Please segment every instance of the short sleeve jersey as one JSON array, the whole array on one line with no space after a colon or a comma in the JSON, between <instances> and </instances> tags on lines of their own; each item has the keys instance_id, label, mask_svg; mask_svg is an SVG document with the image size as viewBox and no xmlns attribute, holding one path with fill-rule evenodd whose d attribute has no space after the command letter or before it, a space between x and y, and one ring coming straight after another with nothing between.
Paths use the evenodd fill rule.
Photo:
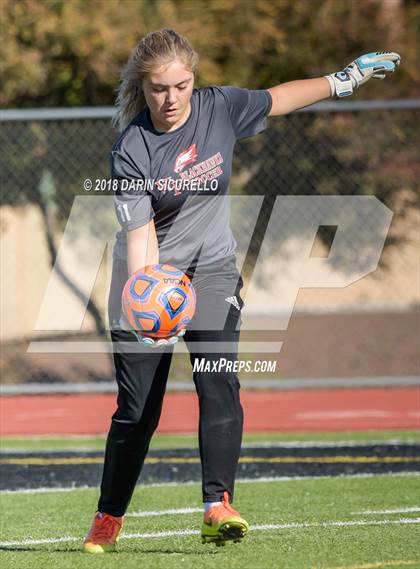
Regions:
<instances>
[{"instance_id":1,"label":"short sleeve jersey","mask_svg":"<svg viewBox=\"0 0 420 569\"><path fill-rule=\"evenodd\" d=\"M258 134L265 129L272 102L269 92L265 90L249 90L233 87L208 87L192 90L190 116L182 126L170 132L159 132L153 126L148 108L138 115L127 128L113 148L111 155L111 178L119 180L119 189L115 196L117 216L121 226L114 249L114 258L126 258L126 232L148 224L149 220L154 219L159 247L159 259L161 263L169 263L183 270L200 265L208 265L234 254L236 244L229 225L230 213L228 194L232 165L233 152L236 140Z\"/></svg>"}]
</instances>

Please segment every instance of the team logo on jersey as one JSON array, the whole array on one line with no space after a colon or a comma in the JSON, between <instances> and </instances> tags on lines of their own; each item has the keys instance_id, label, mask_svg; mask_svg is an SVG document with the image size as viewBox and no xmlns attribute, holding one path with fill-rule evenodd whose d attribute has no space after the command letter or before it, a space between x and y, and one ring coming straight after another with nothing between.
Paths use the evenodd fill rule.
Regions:
<instances>
[{"instance_id":1,"label":"team logo on jersey","mask_svg":"<svg viewBox=\"0 0 420 569\"><path fill-rule=\"evenodd\" d=\"M185 166L194 162L197 160L197 155L196 144L194 143L188 148L180 153L176 158L174 168L174 172L177 173L181 172Z\"/></svg>"}]
</instances>

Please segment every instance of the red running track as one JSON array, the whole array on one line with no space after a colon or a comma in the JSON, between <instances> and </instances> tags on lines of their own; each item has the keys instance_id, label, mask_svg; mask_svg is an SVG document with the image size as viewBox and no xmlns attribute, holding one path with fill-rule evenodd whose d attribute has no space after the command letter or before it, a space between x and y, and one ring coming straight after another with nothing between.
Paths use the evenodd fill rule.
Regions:
<instances>
[{"instance_id":1,"label":"red running track","mask_svg":"<svg viewBox=\"0 0 420 569\"><path fill-rule=\"evenodd\" d=\"M415 388L377 389L327 389L279 391L243 391L241 397L245 415L245 428L246 432L269 431L303 432L308 431L336 431L382 429L416 429L420 427L420 390ZM5 396L0 398L0 435L101 434L108 430L110 418L115 409L116 395L82 395L36 396ZM158 431L162 433L196 432L198 421L197 396L193 393L168 393L165 398L163 411Z\"/></svg>"}]
</instances>

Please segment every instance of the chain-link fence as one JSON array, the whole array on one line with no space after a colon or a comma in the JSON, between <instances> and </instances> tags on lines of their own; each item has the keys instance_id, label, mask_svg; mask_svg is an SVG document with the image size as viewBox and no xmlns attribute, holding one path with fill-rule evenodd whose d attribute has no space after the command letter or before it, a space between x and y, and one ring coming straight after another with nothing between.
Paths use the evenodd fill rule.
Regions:
<instances>
[{"instance_id":1,"label":"chain-link fence","mask_svg":"<svg viewBox=\"0 0 420 569\"><path fill-rule=\"evenodd\" d=\"M277 199L282 196L375 196L394 213L378 269L348 287L308 286L299 293L295 307L296 313L345 313L370 310L391 311L412 311L419 299L418 262L419 242L418 219L418 117L420 101L411 101L324 103L291 115L270 119L266 133L239 142L236 147L231 188L232 196L259 196L253 207L246 201L233 201L232 224L239 247L239 258L248 283L247 298L248 314L258 322L253 328L279 329L266 321L269 317L286 310L281 301L283 291L293 282L300 283L303 239L314 238L305 233L317 208L292 209L281 217L280 232L268 226L285 209ZM60 109L25 111L2 111L0 121L2 207L1 211L2 259L2 339L9 347L35 336L35 322L66 223L76 196L86 196L84 180L109 179L109 151L119 134L110 126L111 108L92 109ZM333 257L339 264L329 266L330 274L346 272L348 259L363 264L363 254L354 244L358 238L366 250L375 233L367 233L363 242L360 238L372 213L366 209L363 224L355 221L344 206L340 214L353 229L345 234L350 255ZM312 257L327 258L339 225L339 206L335 218L324 223L321 215L311 253ZM106 279L99 278L84 326L84 332L100 332L106 320L104 294L97 291L106 286ZM76 304L87 293L79 283L66 282L66 267L63 267L62 286L71 290ZM243 234L242 229L245 223L251 233ZM252 270L258 258L257 270Z\"/></svg>"}]
</instances>

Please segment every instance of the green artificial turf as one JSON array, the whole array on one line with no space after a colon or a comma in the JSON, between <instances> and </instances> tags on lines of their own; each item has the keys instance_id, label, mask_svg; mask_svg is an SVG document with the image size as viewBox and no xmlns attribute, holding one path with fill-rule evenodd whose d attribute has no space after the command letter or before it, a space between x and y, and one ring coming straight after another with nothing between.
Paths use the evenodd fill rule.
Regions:
<instances>
[{"instance_id":1,"label":"green artificial turf","mask_svg":"<svg viewBox=\"0 0 420 569\"><path fill-rule=\"evenodd\" d=\"M244 435L243 444L257 443L306 442L344 442L365 443L395 441L420 443L420 432L412 430L398 430L396 431L362 431L327 433L323 432L301 433L289 433L263 432ZM103 450L105 445L105 436L94 437L74 436L52 437L54 436L24 437L9 436L0 438L0 451L13 450L44 451L51 450ZM151 448L163 448L167 449L178 448L187 448L199 446L196 434L157 434L152 439Z\"/></svg>"},{"instance_id":2,"label":"green artificial turf","mask_svg":"<svg viewBox=\"0 0 420 569\"><path fill-rule=\"evenodd\" d=\"M93 556L81 553L82 538L88 530L98 495L97 490L78 490L63 492L1 494L1 540L0 565L3 569L42 568L85 569L89 568L114 569L194 569L198 568L227 569L367 569L420 567L419 513L370 513L366 510L401 509L419 507L420 477L414 475L398 476L307 479L270 482L238 483L234 503L254 529L241 544L228 544L223 549L211 545L202 546L198 535L172 535L156 537L130 537L130 534L168 531L199 530L201 522L201 513L179 514L126 518L125 537L120 540L118 553ZM128 512L159 510L174 508L200 507L200 488L197 484L153 487L139 486L136 491ZM68 536L77 540L30 545L22 542L7 549L6 542L21 541L29 539L64 538ZM257 525L311 524L304 527L257 529ZM358 526L332 526L334 522L361 522ZM379 521L382 525L368 525Z\"/></svg>"}]
</instances>

